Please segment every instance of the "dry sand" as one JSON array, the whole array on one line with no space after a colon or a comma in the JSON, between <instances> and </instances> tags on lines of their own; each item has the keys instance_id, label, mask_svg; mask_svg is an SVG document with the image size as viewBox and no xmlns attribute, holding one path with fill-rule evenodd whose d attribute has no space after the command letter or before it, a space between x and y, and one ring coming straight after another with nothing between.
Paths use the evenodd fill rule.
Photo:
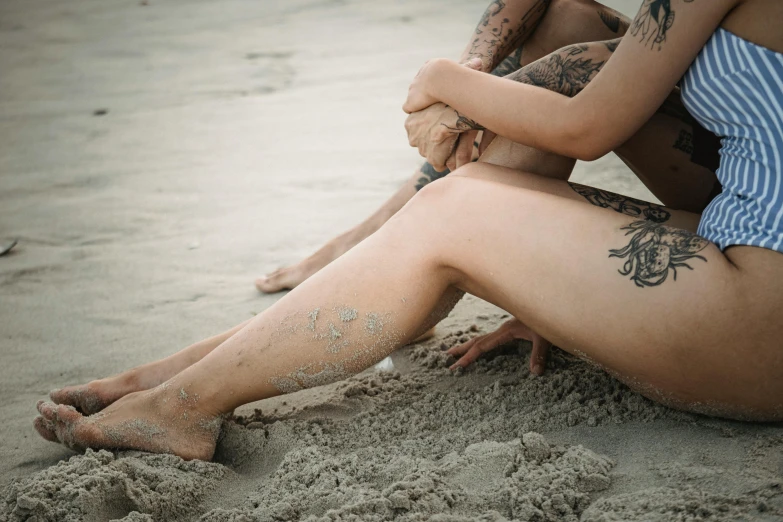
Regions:
<instances>
[{"instance_id":1,"label":"dry sand","mask_svg":"<svg viewBox=\"0 0 783 522\"><path fill-rule=\"evenodd\" d=\"M783 520L783 429L778 425L750 425L679 413L651 403L599 371L558 352L543 379L528 375L526 342L501 351L456 376L447 371L443 348L497 327L503 312L472 298L463 301L430 341L397 352L382 372L374 369L347 381L247 406L225 425L214 464L131 452L78 454L40 439L31 428L35 402L52 388L93 379L162 356L263 310L278 298L257 296L251 285L252 277L306 255L325 239L362 219L407 178L419 161L405 141L400 108L408 82L424 59L458 54L485 2L430 0L377 2L296 0L276 3L244 0L126 3L5 0L0 8L0 237L20 236L20 243L9 256L0 258L0 489L0 520L170 520L249 521L262 520ZM575 180L643 198L651 197L614 156L579 166ZM632 13L633 2L615 1L613 6Z\"/></svg>"}]
</instances>

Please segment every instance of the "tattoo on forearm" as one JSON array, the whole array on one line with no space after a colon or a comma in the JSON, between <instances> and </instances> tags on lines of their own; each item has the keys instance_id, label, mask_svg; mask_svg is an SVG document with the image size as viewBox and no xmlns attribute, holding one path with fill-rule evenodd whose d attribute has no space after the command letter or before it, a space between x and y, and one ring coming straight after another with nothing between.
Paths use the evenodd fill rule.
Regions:
<instances>
[{"instance_id":1,"label":"tattoo on forearm","mask_svg":"<svg viewBox=\"0 0 783 522\"><path fill-rule=\"evenodd\" d=\"M475 30L475 35L469 51L469 58L479 57L491 71L498 63L525 40L537 25L551 2L551 0L536 0L535 4L524 14L519 26L516 30L506 27L512 23L510 19L504 16L496 22L507 5L501 0L494 0L487 8L477 26Z\"/></svg>"},{"instance_id":2,"label":"tattoo on forearm","mask_svg":"<svg viewBox=\"0 0 783 522\"><path fill-rule=\"evenodd\" d=\"M678 268L694 269L687 262L698 259L707 263L706 257L697 254L707 247L709 243L706 239L687 231L644 220L634 222L620 229L626 231L626 236L632 236L628 245L619 249L610 249L609 257L625 259L623 267L617 271L624 276L628 276L639 288L657 286L663 283L671 272L676 282Z\"/></svg>"},{"instance_id":3,"label":"tattoo on forearm","mask_svg":"<svg viewBox=\"0 0 783 522\"><path fill-rule=\"evenodd\" d=\"M604 9L599 9L598 14L603 23L614 33L618 33L620 26L620 17Z\"/></svg>"},{"instance_id":4,"label":"tattoo on forearm","mask_svg":"<svg viewBox=\"0 0 783 522\"><path fill-rule=\"evenodd\" d=\"M605 64L605 60L597 60L593 58L580 56L590 49L586 44L570 46L530 64L508 76L509 79L545 88L572 97L579 93L592 79Z\"/></svg>"},{"instance_id":5,"label":"tattoo on forearm","mask_svg":"<svg viewBox=\"0 0 783 522\"><path fill-rule=\"evenodd\" d=\"M574 191L586 199L589 203L602 208L608 208L620 213L633 217L638 217L656 223L663 223L669 220L671 216L670 212L663 207L659 205L632 198L595 188L574 183L568 183Z\"/></svg>"},{"instance_id":6,"label":"tattoo on forearm","mask_svg":"<svg viewBox=\"0 0 783 522\"><path fill-rule=\"evenodd\" d=\"M434 169L430 163L424 163L420 170L421 175L417 181L415 188L418 191L430 183L445 176L451 172L447 168L444 172L439 172Z\"/></svg>"},{"instance_id":7,"label":"tattoo on forearm","mask_svg":"<svg viewBox=\"0 0 783 522\"><path fill-rule=\"evenodd\" d=\"M638 37L642 43L660 51L664 42L665 42L667 33L671 28L674 22L675 14L671 7L672 0L644 0L639 12L630 27L630 32L634 37ZM690 4L693 0L681 0Z\"/></svg>"},{"instance_id":8,"label":"tattoo on forearm","mask_svg":"<svg viewBox=\"0 0 783 522\"><path fill-rule=\"evenodd\" d=\"M456 115L457 119L454 126L450 126L443 123L440 124L453 132L461 133L466 131L473 130L484 130L484 127L479 124L473 120L467 117L462 115L456 110L452 109Z\"/></svg>"}]
</instances>

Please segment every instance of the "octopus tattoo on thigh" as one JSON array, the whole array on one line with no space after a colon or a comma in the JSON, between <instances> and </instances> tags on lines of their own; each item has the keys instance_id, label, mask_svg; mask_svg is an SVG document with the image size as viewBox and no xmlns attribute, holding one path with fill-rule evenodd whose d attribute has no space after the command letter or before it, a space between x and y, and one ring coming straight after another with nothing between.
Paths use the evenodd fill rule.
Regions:
<instances>
[{"instance_id":1,"label":"octopus tattoo on thigh","mask_svg":"<svg viewBox=\"0 0 783 522\"><path fill-rule=\"evenodd\" d=\"M627 231L626 236L632 235L630 242L624 248L610 250L609 258L615 257L626 260L619 272L622 276L628 276L639 287L658 286L668 279L669 273L673 273L673 280L677 281L677 268L693 269L687 262L697 259L707 262L706 257L697 254L707 247L709 243L706 239L684 230L670 227L646 220L636 221L620 229Z\"/></svg>"}]
</instances>

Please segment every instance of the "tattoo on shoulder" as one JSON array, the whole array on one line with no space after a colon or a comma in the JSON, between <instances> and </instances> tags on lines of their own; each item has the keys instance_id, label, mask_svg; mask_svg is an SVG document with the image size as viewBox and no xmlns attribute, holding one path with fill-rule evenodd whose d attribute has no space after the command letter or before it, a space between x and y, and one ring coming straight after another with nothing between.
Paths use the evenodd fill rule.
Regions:
<instances>
[{"instance_id":1,"label":"tattoo on shoulder","mask_svg":"<svg viewBox=\"0 0 783 522\"><path fill-rule=\"evenodd\" d=\"M614 33L618 33L620 26L620 17L604 9L599 9L598 14L603 23Z\"/></svg>"},{"instance_id":2,"label":"tattoo on shoulder","mask_svg":"<svg viewBox=\"0 0 783 522\"><path fill-rule=\"evenodd\" d=\"M698 254L710 244L707 240L690 232L648 221L637 221L620 229L626 231L626 236L632 236L629 243L623 248L609 250L609 257L625 259L623 267L617 271L624 276L628 276L639 287L648 287L661 285L672 272L674 282L676 281L678 268L694 269L689 263L694 260L707 261L706 257Z\"/></svg>"},{"instance_id":3,"label":"tattoo on shoulder","mask_svg":"<svg viewBox=\"0 0 783 522\"><path fill-rule=\"evenodd\" d=\"M602 208L608 208L620 213L633 217L638 217L656 223L663 223L669 220L671 216L670 212L662 206L625 196L595 188L574 183L568 183L574 191L586 199L589 203Z\"/></svg>"},{"instance_id":4,"label":"tattoo on shoulder","mask_svg":"<svg viewBox=\"0 0 783 522\"><path fill-rule=\"evenodd\" d=\"M660 51L664 42L665 42L667 33L674 23L675 13L671 6L672 1L681 1L687 3L691 3L695 0L644 0L639 12L630 27L630 32L634 37L638 37L642 43Z\"/></svg>"},{"instance_id":5,"label":"tattoo on shoulder","mask_svg":"<svg viewBox=\"0 0 783 522\"><path fill-rule=\"evenodd\" d=\"M443 172L439 172L434 169L430 163L424 163L420 170L421 175L417 181L415 187L417 191L421 190L425 186L432 182L444 177L451 172L447 169Z\"/></svg>"}]
</instances>

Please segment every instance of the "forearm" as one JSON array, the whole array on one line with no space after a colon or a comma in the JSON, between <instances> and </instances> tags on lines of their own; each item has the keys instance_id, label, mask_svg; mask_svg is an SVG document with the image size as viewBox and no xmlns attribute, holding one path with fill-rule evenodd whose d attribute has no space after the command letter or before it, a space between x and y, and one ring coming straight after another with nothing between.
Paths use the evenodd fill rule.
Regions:
<instances>
[{"instance_id":1,"label":"forearm","mask_svg":"<svg viewBox=\"0 0 783 522\"><path fill-rule=\"evenodd\" d=\"M581 92L602 68L616 48L620 39L610 41L571 46L559 50L534 62L511 74L507 75L505 79L534 86L541 87L553 92L572 97ZM497 122L490 122L486 104L482 102L480 111L475 113L478 122L455 110L457 121L454 126L456 131L463 131L467 129L481 129L488 124L491 130L497 132ZM492 97L501 104L508 102L497 100L493 93ZM503 114L508 114L506 108L501 106ZM508 107L514 107L520 103L511 103ZM498 132L511 139L514 137ZM552 148L540 147L550 151ZM515 128L520 127L517 121Z\"/></svg>"},{"instance_id":2,"label":"forearm","mask_svg":"<svg viewBox=\"0 0 783 522\"><path fill-rule=\"evenodd\" d=\"M482 126L515 142L558 154L575 157L575 150L571 146L572 141L577 138L574 123L575 115L569 110L570 98L559 93L466 69L460 71L455 63L443 61L439 64L430 86L434 97L453 108L463 117L475 121L473 117L479 118Z\"/></svg>"},{"instance_id":3,"label":"forearm","mask_svg":"<svg viewBox=\"0 0 783 522\"><path fill-rule=\"evenodd\" d=\"M552 0L493 0L485 11L460 58L460 63L464 63L473 58L479 58L482 62L482 72L490 72L504 59L524 42L536 28Z\"/></svg>"}]
</instances>

